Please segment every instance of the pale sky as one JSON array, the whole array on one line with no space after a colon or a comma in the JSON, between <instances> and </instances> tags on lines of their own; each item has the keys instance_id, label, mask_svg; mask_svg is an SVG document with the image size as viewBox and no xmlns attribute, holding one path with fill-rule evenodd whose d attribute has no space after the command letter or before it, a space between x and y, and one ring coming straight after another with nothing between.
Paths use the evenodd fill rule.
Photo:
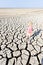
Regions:
<instances>
[{"instance_id":1,"label":"pale sky","mask_svg":"<svg viewBox=\"0 0 43 65\"><path fill-rule=\"evenodd\" d=\"M43 0L0 0L0 8L43 8Z\"/></svg>"}]
</instances>

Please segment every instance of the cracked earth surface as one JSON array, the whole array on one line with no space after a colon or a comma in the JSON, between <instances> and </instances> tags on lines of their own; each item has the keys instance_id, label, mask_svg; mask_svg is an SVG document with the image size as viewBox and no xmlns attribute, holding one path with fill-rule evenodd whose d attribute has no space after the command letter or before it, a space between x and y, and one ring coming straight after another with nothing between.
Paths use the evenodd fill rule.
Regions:
<instances>
[{"instance_id":1,"label":"cracked earth surface","mask_svg":"<svg viewBox=\"0 0 43 65\"><path fill-rule=\"evenodd\" d=\"M40 27L36 27L35 29L35 23L33 23L34 25L33 24L34 30L32 31L34 31L33 35L30 37L31 43L30 45L29 40L30 39L26 37L26 27L29 21L28 20L29 17L28 16L24 17L26 16L15 16L13 17L0 17L0 65L42 65L43 63L43 61L41 61L43 58L43 29Z\"/></svg>"}]
</instances>

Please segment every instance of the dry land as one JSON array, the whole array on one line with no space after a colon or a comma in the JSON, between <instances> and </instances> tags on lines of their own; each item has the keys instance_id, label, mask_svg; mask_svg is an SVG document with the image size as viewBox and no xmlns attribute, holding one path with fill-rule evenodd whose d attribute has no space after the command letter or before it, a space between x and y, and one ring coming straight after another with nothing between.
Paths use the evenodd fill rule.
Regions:
<instances>
[{"instance_id":1,"label":"dry land","mask_svg":"<svg viewBox=\"0 0 43 65\"><path fill-rule=\"evenodd\" d=\"M0 65L43 65L43 9L0 9ZM30 38L31 43L29 43L29 38L26 37L26 30L28 26L29 21L32 21L33 23L33 33L31 37Z\"/></svg>"}]
</instances>

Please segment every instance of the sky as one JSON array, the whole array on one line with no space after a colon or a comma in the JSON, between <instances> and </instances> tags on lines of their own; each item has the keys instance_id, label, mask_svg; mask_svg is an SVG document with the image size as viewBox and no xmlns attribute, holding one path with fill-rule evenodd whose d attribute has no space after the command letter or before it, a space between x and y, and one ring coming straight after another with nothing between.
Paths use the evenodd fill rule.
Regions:
<instances>
[{"instance_id":1,"label":"sky","mask_svg":"<svg viewBox=\"0 0 43 65\"><path fill-rule=\"evenodd\" d=\"M43 0L0 0L0 8L43 8Z\"/></svg>"}]
</instances>

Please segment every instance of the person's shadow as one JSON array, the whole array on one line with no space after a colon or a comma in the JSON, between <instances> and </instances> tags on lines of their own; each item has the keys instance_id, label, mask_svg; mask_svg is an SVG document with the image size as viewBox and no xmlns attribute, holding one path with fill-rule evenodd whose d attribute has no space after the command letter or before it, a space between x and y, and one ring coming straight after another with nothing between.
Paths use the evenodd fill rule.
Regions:
<instances>
[{"instance_id":1,"label":"person's shadow","mask_svg":"<svg viewBox=\"0 0 43 65\"><path fill-rule=\"evenodd\" d=\"M35 36L39 35L39 34L41 31L41 29L38 30L37 28L37 32L36 30L31 37L30 42L33 38L35 41L34 37L35 39Z\"/></svg>"},{"instance_id":2,"label":"person's shadow","mask_svg":"<svg viewBox=\"0 0 43 65\"><path fill-rule=\"evenodd\" d=\"M39 35L39 34L41 30L40 28L39 30L35 31L33 35L31 36L35 36L34 37L38 35Z\"/></svg>"},{"instance_id":3,"label":"person's shadow","mask_svg":"<svg viewBox=\"0 0 43 65\"><path fill-rule=\"evenodd\" d=\"M41 64L43 65L43 57L41 60Z\"/></svg>"}]
</instances>

